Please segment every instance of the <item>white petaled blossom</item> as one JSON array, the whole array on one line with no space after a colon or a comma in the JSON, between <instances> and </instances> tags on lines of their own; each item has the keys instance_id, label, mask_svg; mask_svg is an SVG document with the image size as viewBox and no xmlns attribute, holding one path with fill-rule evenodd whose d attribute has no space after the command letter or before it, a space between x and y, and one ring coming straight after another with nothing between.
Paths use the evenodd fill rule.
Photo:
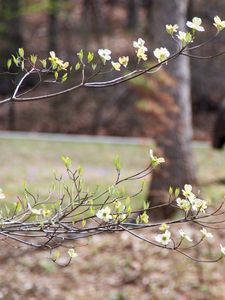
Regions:
<instances>
[{"instance_id":1,"label":"white petaled blossom","mask_svg":"<svg viewBox=\"0 0 225 300\"><path fill-rule=\"evenodd\" d=\"M225 21L222 21L219 16L215 16L214 18L214 22L216 22L212 24L217 28L218 32L224 29L225 27Z\"/></svg>"},{"instance_id":2,"label":"white petaled blossom","mask_svg":"<svg viewBox=\"0 0 225 300\"><path fill-rule=\"evenodd\" d=\"M111 63L113 67L116 71L120 71L121 70L121 66L119 62L114 62L112 61Z\"/></svg>"},{"instance_id":3,"label":"white petaled blossom","mask_svg":"<svg viewBox=\"0 0 225 300\"><path fill-rule=\"evenodd\" d=\"M222 246L222 244L220 244L220 247L222 255L225 257L225 247Z\"/></svg>"},{"instance_id":4,"label":"white petaled blossom","mask_svg":"<svg viewBox=\"0 0 225 300\"><path fill-rule=\"evenodd\" d=\"M66 70L68 68L69 64L68 62L65 62L57 57L54 51L50 51L49 54L50 54L49 61L51 62L53 70L57 69L60 70Z\"/></svg>"},{"instance_id":5,"label":"white petaled blossom","mask_svg":"<svg viewBox=\"0 0 225 300\"><path fill-rule=\"evenodd\" d=\"M144 52L146 52L143 48L139 48L137 51L137 56L140 61L141 59L145 61L148 59L147 54Z\"/></svg>"},{"instance_id":6,"label":"white petaled blossom","mask_svg":"<svg viewBox=\"0 0 225 300\"><path fill-rule=\"evenodd\" d=\"M68 254L70 258L74 258L78 256L78 255L73 248L71 248L68 250Z\"/></svg>"},{"instance_id":7,"label":"white petaled blossom","mask_svg":"<svg viewBox=\"0 0 225 300\"><path fill-rule=\"evenodd\" d=\"M96 216L100 219L101 219L106 222L107 222L112 219L111 210L109 207L104 207L106 208L103 208L96 213Z\"/></svg>"},{"instance_id":8,"label":"white petaled blossom","mask_svg":"<svg viewBox=\"0 0 225 300\"><path fill-rule=\"evenodd\" d=\"M185 233L181 228L180 230L178 230L179 233L182 239L186 239L187 241L192 242L193 241L190 236Z\"/></svg>"},{"instance_id":9,"label":"white petaled blossom","mask_svg":"<svg viewBox=\"0 0 225 300\"><path fill-rule=\"evenodd\" d=\"M200 31L201 32L205 30L203 26L201 26L202 22L201 18L195 17L191 20L193 21L187 21L186 25L190 28L194 30Z\"/></svg>"},{"instance_id":10,"label":"white petaled blossom","mask_svg":"<svg viewBox=\"0 0 225 300\"><path fill-rule=\"evenodd\" d=\"M137 38L139 39L137 41L133 41L133 46L134 48L143 49L144 53L145 52L148 50L147 47L143 46L145 45L145 41L141 38Z\"/></svg>"},{"instance_id":11,"label":"white petaled blossom","mask_svg":"<svg viewBox=\"0 0 225 300\"><path fill-rule=\"evenodd\" d=\"M0 200L1 200L5 199L5 195L0 187Z\"/></svg>"},{"instance_id":12,"label":"white petaled blossom","mask_svg":"<svg viewBox=\"0 0 225 300\"><path fill-rule=\"evenodd\" d=\"M186 44L187 44L193 41L191 33L187 32L178 31L180 32L176 35L179 40L181 40L183 48Z\"/></svg>"},{"instance_id":13,"label":"white petaled blossom","mask_svg":"<svg viewBox=\"0 0 225 300\"><path fill-rule=\"evenodd\" d=\"M143 39L139 38L137 41L133 41L133 47L137 49L136 52L137 57L139 61L142 60L146 61L148 58L146 52L148 51L147 47L143 46L145 45L145 41Z\"/></svg>"},{"instance_id":14,"label":"white petaled blossom","mask_svg":"<svg viewBox=\"0 0 225 300\"><path fill-rule=\"evenodd\" d=\"M170 53L167 49L167 48L162 47L160 48L156 48L153 53L156 58L157 58L159 63L162 62L167 59L170 55Z\"/></svg>"},{"instance_id":15,"label":"white petaled blossom","mask_svg":"<svg viewBox=\"0 0 225 300\"><path fill-rule=\"evenodd\" d=\"M164 233L160 234L159 233L156 237L155 235L155 240L159 243L165 246L168 245L171 241L171 232L167 230Z\"/></svg>"},{"instance_id":16,"label":"white petaled blossom","mask_svg":"<svg viewBox=\"0 0 225 300\"><path fill-rule=\"evenodd\" d=\"M186 212L188 212L191 208L191 204L188 200L179 198L178 199L177 197L176 202L179 208L185 211Z\"/></svg>"},{"instance_id":17,"label":"white petaled blossom","mask_svg":"<svg viewBox=\"0 0 225 300\"><path fill-rule=\"evenodd\" d=\"M190 196L193 196L194 195L192 191L192 186L188 184L186 184L185 183L184 188L182 191L183 195L187 198Z\"/></svg>"},{"instance_id":18,"label":"white petaled blossom","mask_svg":"<svg viewBox=\"0 0 225 300\"><path fill-rule=\"evenodd\" d=\"M153 155L153 151L154 150L150 149L149 154L151 161L152 166L154 166L154 167L160 164L165 162L165 159L162 157L157 157Z\"/></svg>"},{"instance_id":19,"label":"white petaled blossom","mask_svg":"<svg viewBox=\"0 0 225 300\"><path fill-rule=\"evenodd\" d=\"M99 49L98 52L99 56L104 60L106 61L111 60L111 51L108 49Z\"/></svg>"},{"instance_id":20,"label":"white petaled blossom","mask_svg":"<svg viewBox=\"0 0 225 300\"><path fill-rule=\"evenodd\" d=\"M177 32L177 31L179 27L176 23L175 25L168 24L167 23L166 28L167 33L172 35Z\"/></svg>"},{"instance_id":21,"label":"white petaled blossom","mask_svg":"<svg viewBox=\"0 0 225 300\"><path fill-rule=\"evenodd\" d=\"M205 228L202 228L200 231L202 234L204 238L213 238L213 237L212 233L208 232Z\"/></svg>"},{"instance_id":22,"label":"white petaled blossom","mask_svg":"<svg viewBox=\"0 0 225 300\"><path fill-rule=\"evenodd\" d=\"M195 195L192 195L188 197L189 200L191 204L191 209L194 211L205 213L205 211L207 208L207 201L197 198Z\"/></svg>"}]
</instances>

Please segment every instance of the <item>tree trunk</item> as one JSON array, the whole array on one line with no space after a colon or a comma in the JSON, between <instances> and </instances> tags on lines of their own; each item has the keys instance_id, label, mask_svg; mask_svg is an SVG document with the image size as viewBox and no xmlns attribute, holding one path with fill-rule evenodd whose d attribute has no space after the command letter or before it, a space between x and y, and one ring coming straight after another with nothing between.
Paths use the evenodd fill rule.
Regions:
<instances>
[{"instance_id":1,"label":"tree trunk","mask_svg":"<svg viewBox=\"0 0 225 300\"><path fill-rule=\"evenodd\" d=\"M59 12L59 0L49 0L49 12L48 10L49 17L48 15L49 21L48 29L49 33L48 35L49 37L49 45L48 50L50 51L54 50L53 51L57 52L58 48L59 27L59 22L58 18Z\"/></svg>"},{"instance_id":2,"label":"tree trunk","mask_svg":"<svg viewBox=\"0 0 225 300\"><path fill-rule=\"evenodd\" d=\"M1 69L0 71L5 71L4 66L2 70L2 65L6 66L7 59L9 59L12 53L15 53L19 47L23 47L22 46L21 19L19 13L21 2L20 0L7 1L9 0L2 0L0 4L1 4L0 9L0 37L3 42L1 44ZM1 78L0 85L0 93L3 95L7 95L11 93L14 87L13 78L5 75ZM8 107L8 119L7 117L8 122L7 126L9 130L14 130L16 125L15 126L15 121L16 113L14 103L11 103ZM14 70L12 65L11 72L15 71Z\"/></svg>"},{"instance_id":3,"label":"tree trunk","mask_svg":"<svg viewBox=\"0 0 225 300\"><path fill-rule=\"evenodd\" d=\"M138 25L139 4L137 0L128 0L127 9L127 26L129 30L136 30Z\"/></svg>"},{"instance_id":4,"label":"tree trunk","mask_svg":"<svg viewBox=\"0 0 225 300\"><path fill-rule=\"evenodd\" d=\"M170 83L166 82L162 83L160 92L164 93L163 115L168 121L163 125L158 123L158 126L162 126L161 132L156 139L157 149L159 156L164 156L166 163L159 167L154 171L150 186L148 198L152 206L164 203L168 200L168 190L169 186L182 188L184 184L196 184L195 170L193 161L193 157L191 145L192 135L192 120L190 96L190 71L188 57L181 56L177 59L167 65L166 70ZM188 6L188 0L173 0L169 1L161 0L154 0L153 22L155 30L154 39L154 43L155 47L167 47L172 52L176 50L174 42L167 34L165 28L165 24L179 24L180 30L184 30L184 26L186 22L186 17ZM159 210L155 210L152 217L160 219L169 217L173 212L172 208L163 209Z\"/></svg>"}]
</instances>

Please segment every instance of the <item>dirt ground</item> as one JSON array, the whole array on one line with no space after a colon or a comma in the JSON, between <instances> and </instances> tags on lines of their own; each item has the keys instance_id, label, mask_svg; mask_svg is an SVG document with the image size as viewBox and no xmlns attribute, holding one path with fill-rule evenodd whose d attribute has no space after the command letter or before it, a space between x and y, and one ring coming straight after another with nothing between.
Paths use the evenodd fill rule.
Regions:
<instances>
[{"instance_id":1,"label":"dirt ground","mask_svg":"<svg viewBox=\"0 0 225 300\"><path fill-rule=\"evenodd\" d=\"M1 241L0 272L0 299L9 300L27 299L32 300L84 300L88 299L121 300L171 300L175 299L186 300L220 300L225 299L225 277L224 260L218 263L206 264L194 262L178 254L154 247L139 241L125 232L121 234L98 236L93 238L88 242L81 242L76 248L78 255L69 266L62 268L48 259L49 252L15 248ZM206 253L214 249L213 243L206 244L199 251ZM195 250L194 255L198 257L199 253ZM61 264L65 262L66 257L61 260ZM224 240L224 235L219 238Z\"/></svg>"}]
</instances>

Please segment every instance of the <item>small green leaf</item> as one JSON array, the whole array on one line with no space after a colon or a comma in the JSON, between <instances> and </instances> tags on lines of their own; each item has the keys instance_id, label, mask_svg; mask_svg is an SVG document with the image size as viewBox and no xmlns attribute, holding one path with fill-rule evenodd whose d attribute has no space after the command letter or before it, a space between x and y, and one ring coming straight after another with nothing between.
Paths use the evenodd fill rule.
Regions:
<instances>
[{"instance_id":1,"label":"small green leaf","mask_svg":"<svg viewBox=\"0 0 225 300\"><path fill-rule=\"evenodd\" d=\"M121 167L122 167L119 156L117 156L114 160L114 165L116 168L116 169L118 172L121 171Z\"/></svg>"},{"instance_id":2,"label":"small green leaf","mask_svg":"<svg viewBox=\"0 0 225 300\"><path fill-rule=\"evenodd\" d=\"M94 72L97 66L97 64L92 64L92 68Z\"/></svg>"},{"instance_id":3,"label":"small green leaf","mask_svg":"<svg viewBox=\"0 0 225 300\"><path fill-rule=\"evenodd\" d=\"M82 227L85 227L86 225L86 220L84 218L82 221Z\"/></svg>"},{"instance_id":4,"label":"small green leaf","mask_svg":"<svg viewBox=\"0 0 225 300\"><path fill-rule=\"evenodd\" d=\"M10 68L12 63L12 59L8 59L7 64L8 71Z\"/></svg>"},{"instance_id":5,"label":"small green leaf","mask_svg":"<svg viewBox=\"0 0 225 300\"><path fill-rule=\"evenodd\" d=\"M180 189L178 188L176 188L174 193L175 197L178 197L179 193L180 193Z\"/></svg>"},{"instance_id":6,"label":"small green leaf","mask_svg":"<svg viewBox=\"0 0 225 300\"><path fill-rule=\"evenodd\" d=\"M68 77L67 73L66 73L62 76L61 81L62 83L66 81Z\"/></svg>"},{"instance_id":7,"label":"small green leaf","mask_svg":"<svg viewBox=\"0 0 225 300\"><path fill-rule=\"evenodd\" d=\"M37 60L37 56L32 54L30 56L30 60L33 65L35 65L35 64Z\"/></svg>"},{"instance_id":8,"label":"small green leaf","mask_svg":"<svg viewBox=\"0 0 225 300\"><path fill-rule=\"evenodd\" d=\"M58 72L54 72L54 76L57 81L58 78Z\"/></svg>"},{"instance_id":9,"label":"small green leaf","mask_svg":"<svg viewBox=\"0 0 225 300\"><path fill-rule=\"evenodd\" d=\"M16 58L13 54L12 56L14 64L18 67L19 63L18 58Z\"/></svg>"},{"instance_id":10,"label":"small green leaf","mask_svg":"<svg viewBox=\"0 0 225 300\"><path fill-rule=\"evenodd\" d=\"M46 69L47 63L46 59L42 59L44 60L40 60L40 62L45 70L45 67Z\"/></svg>"},{"instance_id":11,"label":"small green leaf","mask_svg":"<svg viewBox=\"0 0 225 300\"><path fill-rule=\"evenodd\" d=\"M81 65L79 62L75 65L75 70L78 71L80 69Z\"/></svg>"},{"instance_id":12,"label":"small green leaf","mask_svg":"<svg viewBox=\"0 0 225 300\"><path fill-rule=\"evenodd\" d=\"M94 53L89 51L88 53L87 60L88 58L88 62L89 64L92 60L93 62L94 57Z\"/></svg>"},{"instance_id":13,"label":"small green leaf","mask_svg":"<svg viewBox=\"0 0 225 300\"><path fill-rule=\"evenodd\" d=\"M65 167L68 168L71 166L72 162L72 160L68 157L66 157L62 156L61 158L64 163Z\"/></svg>"},{"instance_id":14,"label":"small green leaf","mask_svg":"<svg viewBox=\"0 0 225 300\"><path fill-rule=\"evenodd\" d=\"M170 185L169 190L169 195L172 195L173 193L173 189Z\"/></svg>"},{"instance_id":15,"label":"small green leaf","mask_svg":"<svg viewBox=\"0 0 225 300\"><path fill-rule=\"evenodd\" d=\"M24 58L24 49L23 48L19 48L18 52L20 57Z\"/></svg>"},{"instance_id":16,"label":"small green leaf","mask_svg":"<svg viewBox=\"0 0 225 300\"><path fill-rule=\"evenodd\" d=\"M82 63L83 60L83 58L84 52L83 54L83 49L81 49L77 54L77 55Z\"/></svg>"}]
</instances>

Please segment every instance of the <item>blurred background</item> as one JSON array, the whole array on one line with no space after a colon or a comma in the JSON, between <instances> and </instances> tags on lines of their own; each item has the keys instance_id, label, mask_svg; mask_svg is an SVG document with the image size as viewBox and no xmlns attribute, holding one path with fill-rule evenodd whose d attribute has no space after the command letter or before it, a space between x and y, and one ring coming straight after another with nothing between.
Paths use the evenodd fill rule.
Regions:
<instances>
[{"instance_id":1,"label":"blurred background","mask_svg":"<svg viewBox=\"0 0 225 300\"><path fill-rule=\"evenodd\" d=\"M4 191L7 200L14 200L23 190L22 181L26 179L32 192L45 196L52 178L52 169L60 173L65 172L59 156L63 155L71 157L75 166L82 163L85 170L85 178L92 189L97 183L105 187L111 185L116 175L111 162L117 153L121 158L124 175L132 174L145 167L148 162L148 149L156 144L158 153L166 157L168 164L151 178L143 194L137 199L141 204L146 197L152 200L162 201L164 192L166 199L169 185L182 187L184 183L192 183L215 207L225 194L225 151L221 147L225 140L225 131L224 111L221 107L225 97L224 73L225 55L212 59L192 59L182 58L154 75L147 75L112 88L96 89L84 89L43 102L15 103L0 106L0 186ZM178 255L150 247L125 234L98 238L77 244L78 258L65 270L48 260L49 253L37 251L3 240L0 255L0 299L13 300L21 299L72 300L100 299L113 300L152 300L193 299L199 300L224 299L225 275L223 264L197 264ZM225 2L220 0L208 1L200 0L54 0L0 0L0 70L4 73L6 60L22 46L26 53L36 53L41 58L46 58L53 49L59 58L76 63L76 54L81 48L85 51L95 51L100 48L110 48L114 57L130 55L130 69L137 67L132 42L140 37L144 39L149 50L150 64L153 59L152 51L155 47L168 46L171 54L175 48L163 33L165 24L178 23L183 29L187 19L191 20L194 15L202 18L205 32L197 34L195 42L200 43L215 35L215 28L212 24L215 14L225 20ZM216 39L195 51L193 55L208 56L225 50L225 35L223 31ZM18 76L0 74L0 100L10 95L18 82ZM224 239L224 229L213 242L206 243L203 252L194 251L195 256L205 255L209 258L215 254L214 244ZM66 136L32 136L21 134L21 131L70 134ZM37 93L50 93L55 91L55 85L42 85ZM33 78L26 82L26 88L32 87L35 82ZM75 135L86 135L85 141L77 140ZM72 77L61 88L73 85ZM165 217L172 216L170 211L161 213ZM128 191L135 191L136 186L132 185ZM107 136L120 137L124 139L112 139ZM212 144L218 148L218 142L220 150L212 149ZM103 136L100 140L95 136Z\"/></svg>"}]
</instances>

